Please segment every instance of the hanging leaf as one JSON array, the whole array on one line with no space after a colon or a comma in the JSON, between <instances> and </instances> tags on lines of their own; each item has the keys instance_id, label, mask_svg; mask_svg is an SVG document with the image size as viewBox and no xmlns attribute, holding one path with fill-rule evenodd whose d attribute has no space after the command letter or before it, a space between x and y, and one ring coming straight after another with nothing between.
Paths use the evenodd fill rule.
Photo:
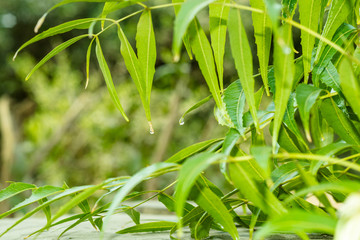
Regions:
<instances>
[{"instance_id":1,"label":"hanging leaf","mask_svg":"<svg viewBox=\"0 0 360 240\"><path fill-rule=\"evenodd\" d=\"M315 32L317 32L319 24L321 8L321 0L303 0L299 2L300 23L305 27ZM304 75L304 80L305 84L307 84L311 67L311 62L312 54L315 42L315 36L309 34L309 32L302 30L301 33L301 41L303 57Z\"/></svg>"},{"instance_id":2,"label":"hanging leaf","mask_svg":"<svg viewBox=\"0 0 360 240\"><path fill-rule=\"evenodd\" d=\"M293 86L294 76L294 54L292 50L293 48L291 26L287 24L279 29L278 33L275 38L274 60L274 64L275 86L276 90L275 95L275 109L274 124L272 136L273 150L275 149L275 145L277 141L280 128L287 106L288 100L290 96Z\"/></svg>"},{"instance_id":3,"label":"hanging leaf","mask_svg":"<svg viewBox=\"0 0 360 240\"><path fill-rule=\"evenodd\" d=\"M124 111L120 102L117 92L113 83L113 82L110 71L103 54L101 47L100 42L98 38L96 38L96 54L100 68L104 77L109 93L115 105L127 122L129 120Z\"/></svg>"},{"instance_id":4,"label":"hanging leaf","mask_svg":"<svg viewBox=\"0 0 360 240\"><path fill-rule=\"evenodd\" d=\"M257 112L254 94L254 83L253 72L252 55L245 29L243 25L239 9L231 9L228 23L231 49L235 64L245 96L246 96L246 101L249 106L251 114L253 118L256 129L259 130L259 125L257 117Z\"/></svg>"},{"instance_id":5,"label":"hanging leaf","mask_svg":"<svg viewBox=\"0 0 360 240\"><path fill-rule=\"evenodd\" d=\"M187 110L186 111L182 116L179 121L179 124L182 125L185 123L184 120L186 115L193 111L194 110L198 108L209 101L212 97L212 95L209 96L203 99L196 103Z\"/></svg>"},{"instance_id":6,"label":"hanging leaf","mask_svg":"<svg viewBox=\"0 0 360 240\"><path fill-rule=\"evenodd\" d=\"M231 0L218 0L209 5L210 32L211 40L211 45L214 53L214 57L218 74L221 92L223 92L223 62L225 49L227 22L230 8L224 4L228 4Z\"/></svg>"}]
</instances>

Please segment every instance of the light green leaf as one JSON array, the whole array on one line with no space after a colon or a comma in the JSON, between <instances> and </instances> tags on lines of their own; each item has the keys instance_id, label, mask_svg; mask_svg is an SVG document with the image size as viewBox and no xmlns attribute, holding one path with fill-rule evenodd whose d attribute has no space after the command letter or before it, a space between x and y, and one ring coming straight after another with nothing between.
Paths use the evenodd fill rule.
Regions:
<instances>
[{"instance_id":1,"label":"light green leaf","mask_svg":"<svg viewBox=\"0 0 360 240\"><path fill-rule=\"evenodd\" d=\"M34 72L50 59L68 47L78 41L88 36L87 35L86 33L85 35L81 35L73 38L61 44L56 47L49 53L38 63L35 66L26 77L25 80L28 80Z\"/></svg>"},{"instance_id":2,"label":"light green leaf","mask_svg":"<svg viewBox=\"0 0 360 240\"><path fill-rule=\"evenodd\" d=\"M190 156L203 150L213 144L222 141L220 140L224 140L221 138L216 138L218 139L213 139L197 143L194 144L181 150L166 160L165 162L174 163L178 163Z\"/></svg>"},{"instance_id":3,"label":"light green leaf","mask_svg":"<svg viewBox=\"0 0 360 240\"><path fill-rule=\"evenodd\" d=\"M222 152L227 155L230 155L236 143L240 138L241 136L237 130L233 128L230 128L224 140L224 142L222 148ZM230 182L230 179L227 173L227 164L226 162L222 162L221 164L220 162L220 170L228 182Z\"/></svg>"},{"instance_id":4,"label":"light green leaf","mask_svg":"<svg viewBox=\"0 0 360 240\"><path fill-rule=\"evenodd\" d=\"M298 108L303 125L306 136L309 142L311 142L310 128L309 126L310 112L323 90L315 87L311 85L304 84L300 84L296 89L296 99L298 106Z\"/></svg>"},{"instance_id":5,"label":"light green leaf","mask_svg":"<svg viewBox=\"0 0 360 240\"><path fill-rule=\"evenodd\" d=\"M299 2L300 23L305 27L312 30L312 31L317 32L319 24L321 8L321 0L303 0ZM304 80L305 84L307 84L311 67L311 63L312 53L314 47L315 41L315 36L311 35L306 31L302 30L301 33L301 41L303 57L304 75Z\"/></svg>"},{"instance_id":6,"label":"light green leaf","mask_svg":"<svg viewBox=\"0 0 360 240\"><path fill-rule=\"evenodd\" d=\"M206 188L198 189L200 192L198 199L196 201L199 205L202 208L217 222L221 225L223 226L224 230L228 232L234 240L235 239L240 239L239 235L234 223L231 215L219 197L215 194L208 188L204 187Z\"/></svg>"},{"instance_id":7,"label":"light green leaf","mask_svg":"<svg viewBox=\"0 0 360 240\"><path fill-rule=\"evenodd\" d=\"M133 188L156 172L159 171L173 167L177 166L176 164L172 163L166 163L162 162L160 163L156 163L152 165L141 170L131 177L123 187L116 193L108 210L106 217L104 218L104 222L102 231L105 231L106 227L107 227L110 220L111 216L114 212L118 206L125 198L130 192Z\"/></svg>"},{"instance_id":8,"label":"light green leaf","mask_svg":"<svg viewBox=\"0 0 360 240\"><path fill-rule=\"evenodd\" d=\"M215 1L216 0L190 0L192 1L187 1L183 4L182 5L180 10L176 17L174 25L173 42L173 52L175 57L174 58L178 60L181 48L181 41L189 25L192 21L198 12L211 3Z\"/></svg>"},{"instance_id":9,"label":"light green leaf","mask_svg":"<svg viewBox=\"0 0 360 240\"><path fill-rule=\"evenodd\" d=\"M331 4L331 6L322 34L322 36L328 39L332 39L333 36L336 31L340 25L344 23L350 13L353 9L355 0L333 0ZM323 51L324 47L324 42L320 40L315 57L315 61L314 59L315 64L317 64Z\"/></svg>"},{"instance_id":10,"label":"light green leaf","mask_svg":"<svg viewBox=\"0 0 360 240\"><path fill-rule=\"evenodd\" d=\"M229 166L230 175L235 187L238 188L242 196L252 202L255 206L260 208L263 212L269 214L273 216L278 215L284 214L287 210L283 206L279 200L273 195L265 184L266 175L261 167L257 163L255 160L250 160L246 161L242 161L237 163L231 163Z\"/></svg>"},{"instance_id":11,"label":"light green leaf","mask_svg":"<svg viewBox=\"0 0 360 240\"><path fill-rule=\"evenodd\" d=\"M203 30L198 21L199 20L194 20L190 26L189 30L189 34L191 39L191 44L192 50L199 65L199 67L204 77L212 95L213 95L215 101L218 108L223 109L223 105L220 93L219 85L218 80L216 73L213 54L210 44Z\"/></svg>"},{"instance_id":12,"label":"light green leaf","mask_svg":"<svg viewBox=\"0 0 360 240\"><path fill-rule=\"evenodd\" d=\"M129 120L124 111L121 104L117 93L112 79L110 71L103 54L101 47L100 42L98 38L96 38L96 54L100 68L105 80L109 93L113 101L113 102L122 115L126 121L130 121Z\"/></svg>"},{"instance_id":13,"label":"light green leaf","mask_svg":"<svg viewBox=\"0 0 360 240\"><path fill-rule=\"evenodd\" d=\"M341 88L346 98L346 99L360 120L360 78L355 76L354 70L351 63L348 59L343 59L343 60L340 65L339 70Z\"/></svg>"},{"instance_id":14,"label":"light green leaf","mask_svg":"<svg viewBox=\"0 0 360 240\"><path fill-rule=\"evenodd\" d=\"M246 97L246 101L249 106L250 111L253 118L256 129L259 130L259 125L257 117L257 112L254 94L254 83L253 72L252 55L245 29L243 25L239 9L231 9L228 24L230 40L231 48L232 53L240 81Z\"/></svg>"},{"instance_id":15,"label":"light green leaf","mask_svg":"<svg viewBox=\"0 0 360 240\"><path fill-rule=\"evenodd\" d=\"M245 129L243 123L243 117L245 105L245 94L239 79L228 86L225 91L223 100L225 104L226 111L231 121L230 127L233 127L237 129L243 137L245 133Z\"/></svg>"},{"instance_id":16,"label":"light green leaf","mask_svg":"<svg viewBox=\"0 0 360 240\"><path fill-rule=\"evenodd\" d=\"M342 94L341 88L340 85L340 78L338 72L336 68L333 64L332 62L329 62L327 66L324 69L320 76L320 81L326 85L326 86L330 87L340 94Z\"/></svg>"},{"instance_id":17,"label":"light green leaf","mask_svg":"<svg viewBox=\"0 0 360 240\"><path fill-rule=\"evenodd\" d=\"M282 0L282 14L284 18L292 18L295 12L297 2L299 1L297 0Z\"/></svg>"},{"instance_id":18,"label":"light green leaf","mask_svg":"<svg viewBox=\"0 0 360 240\"><path fill-rule=\"evenodd\" d=\"M320 107L322 115L326 120L328 123L340 137L342 139L348 143L351 144L356 145L360 145L360 135L359 133L353 124L346 116L338 107L332 98L328 99L324 99Z\"/></svg>"},{"instance_id":19,"label":"light green leaf","mask_svg":"<svg viewBox=\"0 0 360 240\"><path fill-rule=\"evenodd\" d=\"M213 162L224 158L224 154L219 154L207 152L203 152L194 156L190 158L183 164L179 173L178 181L175 192L176 206L176 212L179 217L183 217L184 205L186 200L189 194L191 189L195 183L196 179L199 177L200 173L210 166ZM181 220L178 223L180 229L181 227Z\"/></svg>"},{"instance_id":20,"label":"light green leaf","mask_svg":"<svg viewBox=\"0 0 360 240\"><path fill-rule=\"evenodd\" d=\"M113 12L124 8L135 4L138 2L140 2L143 0L128 0L124 1L118 1L114 2L110 1L105 2L101 15L101 18L106 18L108 14L112 13ZM101 24L103 30L105 20L102 20L101 23Z\"/></svg>"},{"instance_id":21,"label":"light green leaf","mask_svg":"<svg viewBox=\"0 0 360 240\"><path fill-rule=\"evenodd\" d=\"M35 188L36 188L36 186L32 184L25 183L19 182L12 182L9 186L5 188L0 191L0 202L12 197L18 194L27 190L31 190Z\"/></svg>"},{"instance_id":22,"label":"light green leaf","mask_svg":"<svg viewBox=\"0 0 360 240\"><path fill-rule=\"evenodd\" d=\"M320 215L313 213L297 210L292 210L286 214L270 220L266 223L257 231L255 235L255 239L263 239L268 236L272 233L279 232L291 232L295 233L302 232L317 232L330 234L334 234L335 228L337 223L336 219L329 216Z\"/></svg>"},{"instance_id":23,"label":"light green leaf","mask_svg":"<svg viewBox=\"0 0 360 240\"><path fill-rule=\"evenodd\" d=\"M252 146L250 150L251 153L260 167L264 170L265 175L267 178L269 177L273 167L271 161L271 148L267 146Z\"/></svg>"},{"instance_id":24,"label":"light green leaf","mask_svg":"<svg viewBox=\"0 0 360 240\"><path fill-rule=\"evenodd\" d=\"M22 49L31 44L46 38L63 33L70 31L74 29L87 29L90 25L92 22L96 20L96 18L86 18L84 19L79 19L67 22L64 23L49 29L37 35L25 43L18 49L13 58L14 59L15 59L17 55Z\"/></svg>"},{"instance_id":25,"label":"light green leaf","mask_svg":"<svg viewBox=\"0 0 360 240\"><path fill-rule=\"evenodd\" d=\"M276 144L280 128L287 106L288 100L290 96L293 86L294 76L294 54L292 50L293 48L291 26L287 24L279 29L278 33L275 38L274 63L275 85L276 90L275 95L275 111L273 132L272 134L273 152L275 149Z\"/></svg>"},{"instance_id":26,"label":"light green leaf","mask_svg":"<svg viewBox=\"0 0 360 240\"><path fill-rule=\"evenodd\" d=\"M272 26L271 21L267 13L263 14L254 12L252 12L252 17L254 29L254 34L257 47L257 55L259 59L260 71L261 75L264 85L265 90L268 96L270 95L269 91L268 80L268 68L270 52L271 45L272 39ZM250 5L254 8L260 9L266 11L265 5L263 0L250 0Z\"/></svg>"},{"instance_id":27,"label":"light green leaf","mask_svg":"<svg viewBox=\"0 0 360 240\"><path fill-rule=\"evenodd\" d=\"M226 37L227 23L229 12L229 6L224 6L231 1L229 0L217 0L216 2L209 5L210 32L211 40L211 45L214 53L214 57L217 69L219 79L220 87L221 92L223 92L223 63L225 48Z\"/></svg>"},{"instance_id":28,"label":"light green leaf","mask_svg":"<svg viewBox=\"0 0 360 240\"><path fill-rule=\"evenodd\" d=\"M150 98L152 86L155 70L156 54L156 50L155 37L153 27L151 14L150 10L144 10L139 20L137 27L136 42L137 52L139 64L142 68L143 75L145 83L141 83L145 86L145 93L147 100L147 108L150 108ZM150 115L150 110L148 114Z\"/></svg>"},{"instance_id":29,"label":"light green leaf","mask_svg":"<svg viewBox=\"0 0 360 240\"><path fill-rule=\"evenodd\" d=\"M203 99L196 103L187 110L186 111L182 116L179 121L179 124L182 125L186 122L184 120L186 115L194 110L198 108L209 101L212 97L212 95L209 96Z\"/></svg>"},{"instance_id":30,"label":"light green leaf","mask_svg":"<svg viewBox=\"0 0 360 240\"><path fill-rule=\"evenodd\" d=\"M143 232L152 232L169 230L173 228L176 224L175 222L165 221L160 221L156 222L152 222L140 224L130 227L124 229L117 232L115 233L120 234L132 233Z\"/></svg>"},{"instance_id":31,"label":"light green leaf","mask_svg":"<svg viewBox=\"0 0 360 240\"><path fill-rule=\"evenodd\" d=\"M90 64L90 59L92 47L93 41L94 43L95 38L93 38L88 47L86 57L86 78L85 89L87 88L89 81Z\"/></svg>"}]
</instances>

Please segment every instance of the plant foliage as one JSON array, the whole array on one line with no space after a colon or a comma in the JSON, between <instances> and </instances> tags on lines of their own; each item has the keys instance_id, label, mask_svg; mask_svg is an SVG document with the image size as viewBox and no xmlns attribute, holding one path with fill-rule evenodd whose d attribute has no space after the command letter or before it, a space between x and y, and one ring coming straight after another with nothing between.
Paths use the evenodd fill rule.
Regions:
<instances>
[{"instance_id":1,"label":"plant foliage","mask_svg":"<svg viewBox=\"0 0 360 240\"><path fill-rule=\"evenodd\" d=\"M15 226L38 211L44 211L48 219L46 226L39 231L77 219L66 231L86 220L104 232L112 214L122 212L130 215L136 225L125 229L119 229L118 234L127 233L170 230L171 238L181 237L182 228L189 226L195 239L208 237L211 228L228 232L234 240L239 238L236 226L247 227L252 238L261 239L275 232L292 232L306 240L306 233L318 232L333 235L338 239L345 239L352 231L359 232L354 221L359 218L359 212L345 212L337 207L350 195L356 195L360 188L360 94L360 73L359 6L360 0L284 0L280 3L273 0L251 0L249 5L228 0L176 0L160 5L153 1L144 2L139 0L63 0L48 11L37 23L37 31L48 13L63 5L78 2L98 2L104 4L103 12L99 17L73 20L59 25L40 33L21 46L15 56L24 48L45 38L77 29L89 31L58 45L36 65L26 78L52 57L76 42L91 37L87 57L87 74L93 44L95 40L97 60L114 103L126 120L128 119L122 107L100 44L103 32L116 27L121 46L119 50L138 91L152 133L150 106L150 98L156 59L156 36L153 29L152 18L160 8L173 8L175 12L173 43L174 60L178 61L181 56L181 49L183 44L191 60L194 57L212 96L202 100L190 108L180 120L181 126L186 114L213 98L215 102L215 116L220 124L228 127L229 131L223 139L213 139L192 145L180 151L162 163L151 165L131 177L121 177L105 180L97 185L76 187L37 186L25 183L12 183L0 192L0 202L26 191L31 191L31 196L0 215L1 219L34 203L39 204L0 235L4 235ZM122 205L123 201L146 193L133 192L134 187L144 181L178 170L179 176L173 183L161 190L154 190L153 198L157 196L169 211L176 212L179 218L178 222L139 223L139 213L132 207ZM239 79L225 88L223 82L224 56L227 33L234 63ZM243 14L246 10L251 12L260 67L259 72L254 75L250 37L245 29ZM206 168L216 164L233 190L226 194L206 178ZM139 14L136 37L136 53L131 45L121 24ZM209 11L210 41L197 16L200 11ZM130 14L120 19L107 18L108 14L125 8L133 10ZM296 27L301 30L301 45L298 50L293 41L293 31ZM84 213L59 220L62 215L78 206ZM90 206L87 199L97 191L103 194L94 206ZM51 206L63 198L71 198L59 209L53 212ZM101 200L112 193L114 194L111 204L102 204ZM260 88L255 85L255 78L260 76L264 85ZM300 22L292 19L299 4ZM249 210L243 214L236 210L243 205ZM345 202L345 206L352 204L359 209L359 204L350 200ZM163 192L174 187L175 192L172 196ZM318 204L308 200L308 196L314 196ZM255 225L261 227L253 236ZM187 200L194 200L197 206L190 204ZM271 139L266 138L266 132L272 135Z\"/></svg>"}]
</instances>

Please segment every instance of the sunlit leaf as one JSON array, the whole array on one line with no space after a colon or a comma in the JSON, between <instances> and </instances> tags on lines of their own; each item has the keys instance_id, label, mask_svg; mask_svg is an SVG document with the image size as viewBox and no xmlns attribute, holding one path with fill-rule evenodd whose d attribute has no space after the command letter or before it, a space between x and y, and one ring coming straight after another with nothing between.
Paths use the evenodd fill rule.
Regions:
<instances>
[{"instance_id":1,"label":"sunlit leaf","mask_svg":"<svg viewBox=\"0 0 360 240\"><path fill-rule=\"evenodd\" d=\"M0 202L12 197L18 194L27 190L31 190L35 188L36 188L36 186L32 184L25 183L19 182L12 182L9 186L5 188L0 191Z\"/></svg>"},{"instance_id":2,"label":"sunlit leaf","mask_svg":"<svg viewBox=\"0 0 360 240\"><path fill-rule=\"evenodd\" d=\"M160 221L158 222L152 222L140 224L120 230L121 231L115 232L118 234L134 233L141 232L152 232L168 230L172 229L176 223L174 222L164 221Z\"/></svg>"}]
</instances>

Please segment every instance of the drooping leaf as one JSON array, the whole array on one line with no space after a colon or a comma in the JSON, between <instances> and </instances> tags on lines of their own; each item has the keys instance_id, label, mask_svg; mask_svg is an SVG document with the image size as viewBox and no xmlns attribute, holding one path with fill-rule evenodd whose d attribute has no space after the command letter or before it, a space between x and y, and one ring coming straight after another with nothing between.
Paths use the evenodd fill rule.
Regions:
<instances>
[{"instance_id":1,"label":"drooping leaf","mask_svg":"<svg viewBox=\"0 0 360 240\"><path fill-rule=\"evenodd\" d=\"M219 85L215 67L214 58L211 46L198 20L196 18L192 23L189 28L189 35L190 37L192 50L199 65L199 67L213 97L218 108L223 110L223 105L220 93ZM186 2L192 2L191 0Z\"/></svg>"},{"instance_id":2,"label":"drooping leaf","mask_svg":"<svg viewBox=\"0 0 360 240\"><path fill-rule=\"evenodd\" d=\"M97 37L96 42L96 54L100 68L105 80L109 93L113 101L113 102L122 115L126 121L130 121L129 120L124 111L121 104L116 90L114 84L112 80L111 74L102 51L99 39Z\"/></svg>"},{"instance_id":3,"label":"drooping leaf","mask_svg":"<svg viewBox=\"0 0 360 240\"><path fill-rule=\"evenodd\" d=\"M278 143L280 146L288 152L298 153L303 152L309 152L308 147L307 145L303 143L303 140L298 138L296 134L286 126L282 124L279 132ZM271 125L269 130L272 130L273 125Z\"/></svg>"},{"instance_id":4,"label":"drooping leaf","mask_svg":"<svg viewBox=\"0 0 360 240\"><path fill-rule=\"evenodd\" d=\"M276 90L275 95L275 109L274 124L272 136L273 150L275 149L275 145L277 141L280 128L287 106L288 100L290 96L293 86L294 76L294 54L292 50L293 48L291 26L287 24L280 28L275 38L274 63L275 85Z\"/></svg>"},{"instance_id":5,"label":"drooping leaf","mask_svg":"<svg viewBox=\"0 0 360 240\"><path fill-rule=\"evenodd\" d=\"M358 117L359 119L360 117L360 76L356 77L355 74L354 70L351 63L348 59L343 59L342 63L340 65L339 71L341 88L348 102Z\"/></svg>"},{"instance_id":6,"label":"drooping leaf","mask_svg":"<svg viewBox=\"0 0 360 240\"><path fill-rule=\"evenodd\" d=\"M27 190L31 190L35 188L36 188L36 186L32 184L25 183L19 182L12 182L9 186L5 188L0 191L0 202L1 202L18 194Z\"/></svg>"},{"instance_id":7,"label":"drooping leaf","mask_svg":"<svg viewBox=\"0 0 360 240\"><path fill-rule=\"evenodd\" d=\"M250 111L253 118L256 129L259 130L259 125L257 117L257 111L255 102L254 91L253 65L252 62L252 54L246 33L245 29L243 25L239 9L231 9L230 12L228 24L230 40L231 49L232 55L234 59L235 65L239 78L246 97L246 101L249 106Z\"/></svg>"},{"instance_id":8,"label":"drooping leaf","mask_svg":"<svg viewBox=\"0 0 360 240\"><path fill-rule=\"evenodd\" d=\"M25 80L28 80L34 72L50 59L62 51L76 42L88 36L87 35L86 33L85 35L81 35L73 38L65 42L64 42L56 47L50 52L38 63L34 66L34 67L26 77Z\"/></svg>"},{"instance_id":9,"label":"drooping leaf","mask_svg":"<svg viewBox=\"0 0 360 240\"><path fill-rule=\"evenodd\" d=\"M186 122L184 122L185 120L185 116L189 113L198 108L209 101L212 97L212 95L209 96L203 99L196 103L187 110L186 111L182 116L179 121L179 124L182 125Z\"/></svg>"},{"instance_id":10,"label":"drooping leaf","mask_svg":"<svg viewBox=\"0 0 360 240\"><path fill-rule=\"evenodd\" d=\"M230 128L224 140L224 142L222 148L222 152L227 155L230 155L236 143L240 138L241 136L238 131L232 128ZM230 182L230 179L227 173L227 164L226 162L222 162L221 164L220 162L220 170L226 179Z\"/></svg>"},{"instance_id":11,"label":"drooping leaf","mask_svg":"<svg viewBox=\"0 0 360 240\"><path fill-rule=\"evenodd\" d=\"M306 136L309 142L311 142L310 127L309 121L310 117L310 112L317 100L323 90L315 87L311 85L304 84L300 84L296 89L296 98L300 115L302 121Z\"/></svg>"},{"instance_id":12,"label":"drooping leaf","mask_svg":"<svg viewBox=\"0 0 360 240\"><path fill-rule=\"evenodd\" d=\"M22 49L31 44L46 38L63 33L69 32L70 31L74 29L87 29L90 25L92 22L96 20L96 18L87 18L83 19L79 19L67 22L64 23L49 29L37 35L25 43L18 49L13 58L14 59L15 59L17 55Z\"/></svg>"},{"instance_id":13,"label":"drooping leaf","mask_svg":"<svg viewBox=\"0 0 360 240\"><path fill-rule=\"evenodd\" d=\"M136 42L137 52L139 63L143 70L143 75L145 83L145 93L147 100L147 104L150 105L150 97L152 86L153 79L155 71L156 53L156 48L154 31L152 22L151 11L149 10L144 10L139 20L137 27Z\"/></svg>"},{"instance_id":14,"label":"drooping leaf","mask_svg":"<svg viewBox=\"0 0 360 240\"><path fill-rule=\"evenodd\" d=\"M214 57L218 74L221 92L223 92L223 63L225 48L226 37L227 23L229 12L229 6L224 5L230 2L230 0L217 0L216 2L209 5L209 12L211 44L214 53Z\"/></svg>"},{"instance_id":15,"label":"drooping leaf","mask_svg":"<svg viewBox=\"0 0 360 240\"><path fill-rule=\"evenodd\" d=\"M123 212L125 213L132 219L135 224L139 225L140 223L140 213L133 208L130 208L127 210ZM123 206L126 207L128 206Z\"/></svg>"},{"instance_id":16,"label":"drooping leaf","mask_svg":"<svg viewBox=\"0 0 360 240\"><path fill-rule=\"evenodd\" d=\"M340 26L340 25L344 23L346 19L352 10L354 6L354 1L356 0L333 0L328 15L327 20L325 24L324 29L322 33L322 36L328 39L332 39L332 38L336 31ZM315 64L317 64L324 49L324 42L320 40L315 57Z\"/></svg>"},{"instance_id":17,"label":"drooping leaf","mask_svg":"<svg viewBox=\"0 0 360 240\"><path fill-rule=\"evenodd\" d=\"M190 224L190 229L192 233L192 234L195 238L195 240L205 239L209 237L210 230L213 223L213 219L208 213L204 213L198 221L196 222L195 227L192 227L192 224Z\"/></svg>"},{"instance_id":18,"label":"drooping leaf","mask_svg":"<svg viewBox=\"0 0 360 240\"><path fill-rule=\"evenodd\" d=\"M120 1L122 2L117 1L113 2L111 1L105 2L101 15L101 18L106 18L108 14L109 14L113 12L124 8L135 4L138 2L140 2L140 0L129 0L125 1ZM102 28L104 28L104 20L102 20L101 23Z\"/></svg>"},{"instance_id":19,"label":"drooping leaf","mask_svg":"<svg viewBox=\"0 0 360 240\"><path fill-rule=\"evenodd\" d=\"M269 17L266 12L266 8L263 0L250 0L250 5L254 8L256 8L264 11L265 13L263 14L255 12L252 12L252 17L254 29L254 34L257 47L257 55L259 59L260 71L261 75L264 85L265 90L268 96L270 95L269 91L268 80L268 68L270 52L271 45L272 39L272 25Z\"/></svg>"},{"instance_id":20,"label":"drooping leaf","mask_svg":"<svg viewBox=\"0 0 360 240\"><path fill-rule=\"evenodd\" d=\"M223 158L224 158L224 154L219 154L207 152L203 152L194 156L190 158L183 164L179 173L178 182L176 188L175 194L176 206L176 212L179 217L183 216L183 211L185 202L189 194L191 189L195 183L196 179L199 177L200 173L210 166L210 164ZM181 221L179 221L179 228L181 228Z\"/></svg>"},{"instance_id":21,"label":"drooping leaf","mask_svg":"<svg viewBox=\"0 0 360 240\"><path fill-rule=\"evenodd\" d=\"M193 0L191 1L187 1L183 4L182 5L180 10L178 14L177 15L174 25L173 44L173 51L175 58L178 58L181 48L181 41L189 25L193 20L197 13L202 9L211 3L215 1L216 0Z\"/></svg>"},{"instance_id":22,"label":"drooping leaf","mask_svg":"<svg viewBox=\"0 0 360 240\"><path fill-rule=\"evenodd\" d=\"M300 23L305 27L312 30L312 31L317 32L319 24L321 8L321 0L303 0L299 2ZM311 35L306 31L302 30L301 33L301 41L303 58L304 72L304 80L305 84L307 84L311 67L311 62L312 54L315 42L315 36Z\"/></svg>"},{"instance_id":23,"label":"drooping leaf","mask_svg":"<svg viewBox=\"0 0 360 240\"><path fill-rule=\"evenodd\" d=\"M255 235L255 239L263 239L272 233L279 232L291 232L296 233L304 231L305 232L317 232L330 234L334 234L335 227L337 222L335 218L328 216L320 215L313 213L302 211L296 210L292 210L286 214L270 220L262 226L262 228L257 231Z\"/></svg>"},{"instance_id":24,"label":"drooping leaf","mask_svg":"<svg viewBox=\"0 0 360 240\"><path fill-rule=\"evenodd\" d=\"M88 47L86 57L86 78L85 89L87 88L89 81L90 65L90 59L91 55L92 45L95 39L96 38L93 38Z\"/></svg>"},{"instance_id":25,"label":"drooping leaf","mask_svg":"<svg viewBox=\"0 0 360 240\"><path fill-rule=\"evenodd\" d=\"M219 139L213 139L197 143L194 144L181 150L166 160L165 162L174 163L178 163L185 159L185 158L190 157L190 156L203 150L211 145L220 141L224 139L221 138L217 138Z\"/></svg>"},{"instance_id":26,"label":"drooping leaf","mask_svg":"<svg viewBox=\"0 0 360 240\"><path fill-rule=\"evenodd\" d=\"M322 115L326 120L328 123L340 137L342 139L348 143L351 144L356 145L360 145L360 135L358 131L353 124L343 112L341 111L332 98L328 99L324 99L320 107Z\"/></svg>"},{"instance_id":27,"label":"drooping leaf","mask_svg":"<svg viewBox=\"0 0 360 240\"><path fill-rule=\"evenodd\" d=\"M215 194L208 188L204 187L206 188L198 189L200 192L198 199L196 201L199 205L202 208L213 218L221 225L223 226L224 230L228 232L234 240L235 239L240 239L239 236L238 232L233 221L232 217L227 209L219 197Z\"/></svg>"},{"instance_id":28,"label":"drooping leaf","mask_svg":"<svg viewBox=\"0 0 360 240\"><path fill-rule=\"evenodd\" d=\"M141 232L152 232L169 230L173 228L176 224L175 222L165 221L159 221L157 222L152 222L140 224L120 230L121 231L115 232L118 234L134 233Z\"/></svg>"}]
</instances>

